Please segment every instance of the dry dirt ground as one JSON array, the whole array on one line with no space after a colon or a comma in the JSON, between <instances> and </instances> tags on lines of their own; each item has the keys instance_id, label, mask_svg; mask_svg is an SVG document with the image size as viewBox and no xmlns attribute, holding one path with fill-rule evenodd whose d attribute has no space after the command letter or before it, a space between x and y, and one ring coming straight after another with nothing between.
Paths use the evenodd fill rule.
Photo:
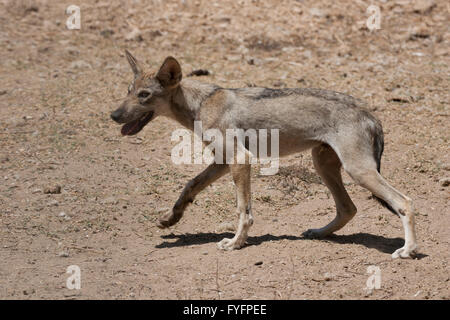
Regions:
<instances>
[{"instance_id":1,"label":"dry dirt ground","mask_svg":"<svg viewBox=\"0 0 450 320\"><path fill-rule=\"evenodd\" d=\"M450 299L449 246L449 187L444 179L450 177L449 141L449 10L448 1L316 1L222 1L190 0L180 1L0 1L0 299ZM228 253L217 250L216 242L232 235L236 222L234 189L228 175L201 193L176 226L166 231L155 227L156 218L173 205L186 182L202 170L204 165L174 165L170 160L172 131L181 126L159 117L135 137L121 137L119 128L108 116L126 94L132 75L123 53L126 47L150 67L156 69L167 55L178 57L186 74L201 67L213 73L198 79L227 87L256 86L277 87L318 87L344 92L367 101L367 106L383 122L386 143L381 172L391 183L415 200L420 254L416 260L392 260L390 254L404 243L401 221L369 197L369 193L344 176L350 194L359 209L355 218L334 236L324 240L307 240L300 235L307 228L321 227L335 216L334 201L314 170L309 152L282 159L279 174L269 177L259 176L257 168L252 173L254 222L246 248ZM73 3L81 7L81 30L67 30L65 9ZM381 29L370 31L366 25L368 5L375 4L381 8ZM78 265L81 272L81 290L66 289L67 266ZM381 289L365 290L369 266L380 267Z\"/></svg>"}]
</instances>

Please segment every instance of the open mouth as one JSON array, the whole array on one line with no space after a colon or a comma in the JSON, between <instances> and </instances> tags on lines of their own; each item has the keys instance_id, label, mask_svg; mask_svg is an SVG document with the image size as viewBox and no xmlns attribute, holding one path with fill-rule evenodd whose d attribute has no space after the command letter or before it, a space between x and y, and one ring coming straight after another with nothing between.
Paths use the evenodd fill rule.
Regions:
<instances>
[{"instance_id":1,"label":"open mouth","mask_svg":"<svg viewBox=\"0 0 450 320\"><path fill-rule=\"evenodd\" d=\"M153 118L154 111L150 111L142 116L142 117L136 120L129 122L122 126L121 133L123 135L134 135L141 131L146 124Z\"/></svg>"}]
</instances>

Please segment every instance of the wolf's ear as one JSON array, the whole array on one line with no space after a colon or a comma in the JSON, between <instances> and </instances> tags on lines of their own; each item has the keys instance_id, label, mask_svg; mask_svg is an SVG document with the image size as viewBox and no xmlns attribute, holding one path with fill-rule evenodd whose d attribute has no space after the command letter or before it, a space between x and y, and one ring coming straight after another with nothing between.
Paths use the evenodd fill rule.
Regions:
<instances>
[{"instance_id":1,"label":"wolf's ear","mask_svg":"<svg viewBox=\"0 0 450 320\"><path fill-rule=\"evenodd\" d=\"M156 76L156 77L161 83L163 87L176 87L182 79L182 72L181 67L177 60L170 56L166 58Z\"/></svg>"},{"instance_id":2,"label":"wolf's ear","mask_svg":"<svg viewBox=\"0 0 450 320\"><path fill-rule=\"evenodd\" d=\"M125 50L126 57L130 65L135 76L136 77L137 77L142 73L142 69L139 63L135 57L127 50Z\"/></svg>"}]
</instances>

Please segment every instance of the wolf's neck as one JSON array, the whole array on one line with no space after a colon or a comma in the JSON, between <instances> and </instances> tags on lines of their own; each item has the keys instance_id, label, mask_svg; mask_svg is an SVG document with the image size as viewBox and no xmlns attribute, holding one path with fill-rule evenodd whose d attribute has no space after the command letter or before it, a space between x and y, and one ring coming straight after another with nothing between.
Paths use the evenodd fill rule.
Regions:
<instances>
[{"instance_id":1,"label":"wolf's neck","mask_svg":"<svg viewBox=\"0 0 450 320\"><path fill-rule=\"evenodd\" d=\"M171 110L174 116L175 120L188 129L193 130L194 128L194 121L199 120L200 109L204 101L220 87L214 85L188 79L182 82L175 93L174 93L171 105Z\"/></svg>"}]
</instances>

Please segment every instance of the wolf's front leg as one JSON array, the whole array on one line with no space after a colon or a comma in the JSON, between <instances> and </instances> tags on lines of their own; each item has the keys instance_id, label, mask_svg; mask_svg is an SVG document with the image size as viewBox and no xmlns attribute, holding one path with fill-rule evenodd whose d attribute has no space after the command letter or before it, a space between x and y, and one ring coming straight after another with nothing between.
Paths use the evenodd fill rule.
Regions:
<instances>
[{"instance_id":1,"label":"wolf's front leg","mask_svg":"<svg viewBox=\"0 0 450 320\"><path fill-rule=\"evenodd\" d=\"M251 210L251 187L250 178L251 166L248 164L238 164L234 165L230 165L230 170L237 189L237 209L239 216L239 223L237 231L234 237L231 239L226 238L218 243L219 249L228 250L238 249L245 245L248 235L248 231L253 223L253 218Z\"/></svg>"},{"instance_id":2,"label":"wolf's front leg","mask_svg":"<svg viewBox=\"0 0 450 320\"><path fill-rule=\"evenodd\" d=\"M182 217L185 209L189 203L193 202L195 196L205 188L218 179L227 173L229 169L228 165L224 164L211 164L203 171L193 179L189 181L183 190L179 198L175 204L172 210L168 212L159 218L157 225L160 228L167 228L177 223Z\"/></svg>"}]
</instances>

